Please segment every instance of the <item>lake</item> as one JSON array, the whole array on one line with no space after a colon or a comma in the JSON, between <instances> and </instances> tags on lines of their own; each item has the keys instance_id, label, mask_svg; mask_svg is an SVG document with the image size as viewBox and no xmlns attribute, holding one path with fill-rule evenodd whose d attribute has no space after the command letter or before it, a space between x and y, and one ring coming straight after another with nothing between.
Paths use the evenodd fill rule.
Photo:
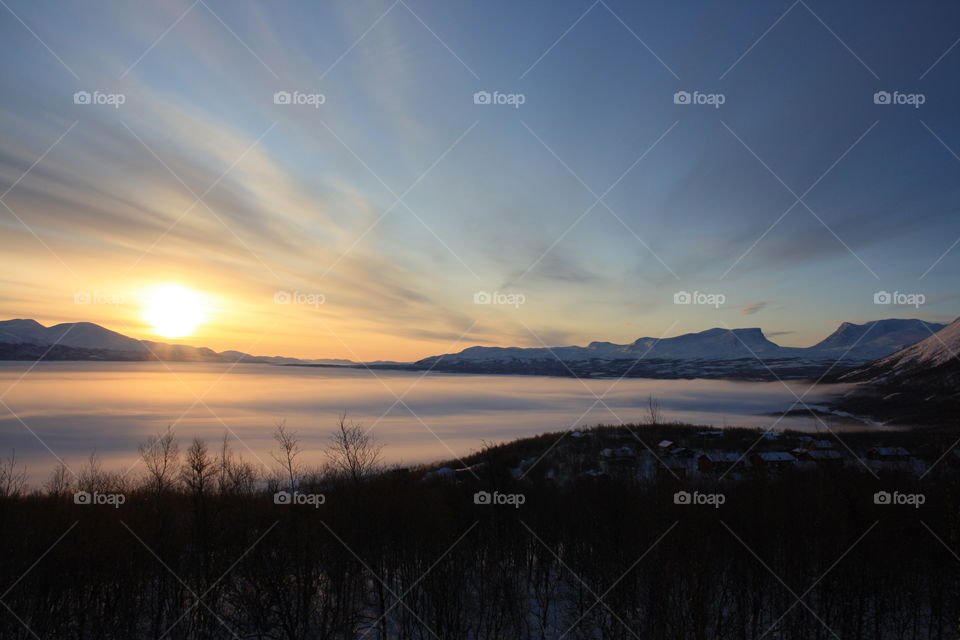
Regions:
<instances>
[{"instance_id":1,"label":"lake","mask_svg":"<svg viewBox=\"0 0 960 640\"><path fill-rule=\"evenodd\" d=\"M659 398L664 419L707 425L770 427L776 419L764 414L788 409L795 397L780 383L707 380L592 379L472 375L352 369L185 363L131 362L1 362L0 367L0 397L9 409L0 406L0 453L5 458L14 447L18 458L28 465L32 483L42 480L56 462L55 453L75 469L95 450L109 470L135 463L138 443L173 424L183 449L195 435L217 442L227 430L234 449L251 462L271 464L273 426L281 420L299 434L305 462L316 463L341 411L368 427L385 446L384 457L391 463L409 464L467 455L489 442L500 442L547 431L644 420L648 396ZM817 423L809 418L791 416L780 421L777 427L815 431ZM822 385L804 398L812 405L845 387ZM802 395L808 384L790 383L795 394ZM604 407L592 394L603 397Z\"/></svg>"}]
</instances>

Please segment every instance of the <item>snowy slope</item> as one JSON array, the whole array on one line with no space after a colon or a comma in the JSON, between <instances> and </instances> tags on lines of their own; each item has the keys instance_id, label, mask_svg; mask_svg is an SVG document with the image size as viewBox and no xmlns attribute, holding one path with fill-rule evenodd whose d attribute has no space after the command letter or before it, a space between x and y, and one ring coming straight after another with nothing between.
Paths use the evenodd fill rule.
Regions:
<instances>
[{"instance_id":1,"label":"snowy slope","mask_svg":"<svg viewBox=\"0 0 960 640\"><path fill-rule=\"evenodd\" d=\"M923 340L948 325L928 322L916 319L885 319L859 324L844 322L832 335L808 349L825 356L835 353L837 358L849 350L849 355L856 359L871 360L886 356Z\"/></svg>"},{"instance_id":2,"label":"snowy slope","mask_svg":"<svg viewBox=\"0 0 960 640\"><path fill-rule=\"evenodd\" d=\"M918 343L848 373L841 379L858 380L882 380L887 381L912 376L957 361L960 354L960 317L941 330Z\"/></svg>"},{"instance_id":3,"label":"snowy slope","mask_svg":"<svg viewBox=\"0 0 960 640\"><path fill-rule=\"evenodd\" d=\"M89 322L65 323L47 327L31 319L16 319L0 322L0 342L9 343L28 343L46 346L57 344L72 347L121 351L147 351L142 342Z\"/></svg>"},{"instance_id":4,"label":"snowy slope","mask_svg":"<svg viewBox=\"0 0 960 640\"><path fill-rule=\"evenodd\" d=\"M585 347L569 346L551 348L491 347L470 347L458 353L432 356L416 363L429 365L442 358L445 365L550 361L576 362L598 360L636 359L642 356L647 360L721 361L760 357L764 360L775 358L790 358L808 361L834 362L841 358L850 366L888 355L908 345L916 343L945 326L916 320L890 319L861 324L843 323L834 333L816 345L805 348L782 347L769 340L759 328L728 329L719 328L662 339L643 337L629 344L594 342Z\"/></svg>"},{"instance_id":5,"label":"snowy slope","mask_svg":"<svg viewBox=\"0 0 960 640\"><path fill-rule=\"evenodd\" d=\"M595 342L586 347L572 346L550 348L490 347L470 347L458 353L430 357L419 362L429 363L441 357L448 363L498 361L516 361L521 362L559 359L563 361L633 359L646 354L645 359L698 360L717 360L751 358L756 355L786 355L796 350L781 347L768 340L759 328L735 329L714 328L702 332L661 339L651 338L641 338L630 344L622 345L606 342Z\"/></svg>"},{"instance_id":6,"label":"snowy slope","mask_svg":"<svg viewBox=\"0 0 960 640\"><path fill-rule=\"evenodd\" d=\"M864 416L894 424L943 426L956 427L956 416L960 414L960 318L943 329L914 345L842 375L840 381L862 383L834 403L833 408L855 415Z\"/></svg>"}]
</instances>

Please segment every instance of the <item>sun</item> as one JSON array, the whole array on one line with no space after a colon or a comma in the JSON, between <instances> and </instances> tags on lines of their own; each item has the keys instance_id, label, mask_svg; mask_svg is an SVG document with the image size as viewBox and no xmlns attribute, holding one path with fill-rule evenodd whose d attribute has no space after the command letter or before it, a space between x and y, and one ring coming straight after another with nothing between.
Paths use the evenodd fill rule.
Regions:
<instances>
[{"instance_id":1,"label":"sun","mask_svg":"<svg viewBox=\"0 0 960 640\"><path fill-rule=\"evenodd\" d=\"M144 309L144 319L152 326L155 333L168 338L177 338L193 334L206 317L205 300L200 293L177 284L163 284L152 289L146 294Z\"/></svg>"}]
</instances>

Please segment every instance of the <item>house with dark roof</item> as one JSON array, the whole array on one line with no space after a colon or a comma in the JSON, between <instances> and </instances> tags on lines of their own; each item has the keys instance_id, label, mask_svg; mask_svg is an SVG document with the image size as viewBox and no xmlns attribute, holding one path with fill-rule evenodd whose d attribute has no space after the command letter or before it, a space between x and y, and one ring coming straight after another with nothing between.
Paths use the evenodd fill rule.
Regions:
<instances>
[{"instance_id":1,"label":"house with dark roof","mask_svg":"<svg viewBox=\"0 0 960 640\"><path fill-rule=\"evenodd\" d=\"M758 469L782 469L794 466L798 460L791 453L783 451L775 451L771 452L755 452L750 456L751 464Z\"/></svg>"},{"instance_id":2,"label":"house with dark roof","mask_svg":"<svg viewBox=\"0 0 960 640\"><path fill-rule=\"evenodd\" d=\"M826 450L819 450L807 451L805 455L805 459L815 462L820 466L827 467L843 466L843 457L840 452L833 449Z\"/></svg>"},{"instance_id":3,"label":"house with dark roof","mask_svg":"<svg viewBox=\"0 0 960 640\"><path fill-rule=\"evenodd\" d=\"M734 452L706 452L697 457L697 463L699 471L704 472L725 472L737 465L742 465L741 455Z\"/></svg>"}]
</instances>

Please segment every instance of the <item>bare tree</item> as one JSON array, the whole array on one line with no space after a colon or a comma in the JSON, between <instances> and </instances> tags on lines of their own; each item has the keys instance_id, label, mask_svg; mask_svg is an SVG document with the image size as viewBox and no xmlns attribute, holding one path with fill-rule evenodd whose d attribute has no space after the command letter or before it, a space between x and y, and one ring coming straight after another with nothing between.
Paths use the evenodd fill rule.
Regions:
<instances>
[{"instance_id":1,"label":"bare tree","mask_svg":"<svg viewBox=\"0 0 960 640\"><path fill-rule=\"evenodd\" d=\"M347 421L347 414L345 412L339 416L338 427L331 436L331 442L325 449L331 466L338 473L357 483L377 469L381 461L381 454L383 446L377 443L372 435L359 424Z\"/></svg>"},{"instance_id":2,"label":"bare tree","mask_svg":"<svg viewBox=\"0 0 960 640\"><path fill-rule=\"evenodd\" d=\"M62 497L67 495L72 492L74 481L71 477L73 473L65 463L59 462L52 471L44 487L48 495L54 497Z\"/></svg>"},{"instance_id":3,"label":"bare tree","mask_svg":"<svg viewBox=\"0 0 960 640\"><path fill-rule=\"evenodd\" d=\"M21 467L17 466L15 450L12 450L10 456L0 464L0 497L17 497L22 494L26 484L27 471L25 466Z\"/></svg>"},{"instance_id":4,"label":"bare tree","mask_svg":"<svg viewBox=\"0 0 960 640\"><path fill-rule=\"evenodd\" d=\"M218 488L221 494L234 493L248 493L253 490L257 479L257 471L252 465L244 461L241 456L235 456L229 444L228 434L225 430L222 441L220 456L218 462Z\"/></svg>"},{"instance_id":5,"label":"bare tree","mask_svg":"<svg viewBox=\"0 0 960 640\"><path fill-rule=\"evenodd\" d=\"M207 444L199 438L195 438L185 454L185 461L181 467L181 479L185 486L194 493L201 496L208 492L215 473L214 462L209 456Z\"/></svg>"},{"instance_id":6,"label":"bare tree","mask_svg":"<svg viewBox=\"0 0 960 640\"><path fill-rule=\"evenodd\" d=\"M272 457L281 465L283 473L286 477L290 492L295 491L300 473L300 466L296 460L301 451L296 433L287 430L285 420L277 422L273 438L280 446L280 452L271 452Z\"/></svg>"},{"instance_id":7,"label":"bare tree","mask_svg":"<svg viewBox=\"0 0 960 640\"><path fill-rule=\"evenodd\" d=\"M179 446L173 435L172 431L168 430L164 435L150 436L139 448L139 452L147 469L151 488L159 494L171 488L178 468Z\"/></svg>"},{"instance_id":8,"label":"bare tree","mask_svg":"<svg viewBox=\"0 0 960 640\"><path fill-rule=\"evenodd\" d=\"M104 470L101 462L96 453L92 451L87 462L81 469L77 477L77 489L91 493L102 493L123 492L127 484L124 477L118 472L112 472Z\"/></svg>"},{"instance_id":9,"label":"bare tree","mask_svg":"<svg viewBox=\"0 0 960 640\"><path fill-rule=\"evenodd\" d=\"M647 407L648 415L648 423L651 425L659 425L662 421L662 414L659 399L655 397L652 394L648 396L648 403Z\"/></svg>"}]
</instances>

